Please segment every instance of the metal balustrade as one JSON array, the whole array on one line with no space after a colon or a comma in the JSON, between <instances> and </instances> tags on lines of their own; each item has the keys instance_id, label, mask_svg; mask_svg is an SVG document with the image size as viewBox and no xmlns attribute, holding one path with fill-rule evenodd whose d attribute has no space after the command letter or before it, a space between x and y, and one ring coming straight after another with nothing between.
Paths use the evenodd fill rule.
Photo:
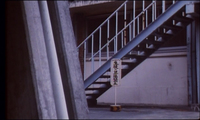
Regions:
<instances>
[{"instance_id":1,"label":"metal balustrade","mask_svg":"<svg viewBox=\"0 0 200 120\"><path fill-rule=\"evenodd\" d=\"M87 60L92 63L91 64L91 75L97 68L95 70L95 59L97 59L99 63L99 68L102 64L102 57L106 57L106 60L108 60L121 49L125 46L142 31L158 18L157 17L166 11L167 8L176 2L175 0L168 1L162 0L164 1L159 1L153 0L149 2L149 1L142 0L144 1L130 1L126 0L123 4L118 7L107 19L88 36L77 48L78 50L82 45L84 48L84 79L86 79L86 64ZM107 39L107 43L106 44L102 44L102 28L105 27L107 35L106 34ZM124 26L120 31L119 28L119 13L123 12L123 18ZM132 13L132 19L128 24L127 21L127 12ZM115 19L115 28L111 28L110 25L111 19ZM132 11L128 10L127 9L127 5L132 3ZM94 46L95 42L98 42L98 49L96 52ZM92 49L90 50L91 54L89 58L87 58L88 50L89 52L88 48ZM116 33L112 36L110 32L112 29ZM142 4L141 8L136 8L137 4ZM164 28L163 30L164 34L166 32ZM98 36L98 39L95 39L95 36ZM150 47L150 45L146 44L147 47ZM90 42L91 46L88 46ZM157 40L157 38L154 39ZM115 53L113 54L110 53Z\"/></svg>"}]
</instances>

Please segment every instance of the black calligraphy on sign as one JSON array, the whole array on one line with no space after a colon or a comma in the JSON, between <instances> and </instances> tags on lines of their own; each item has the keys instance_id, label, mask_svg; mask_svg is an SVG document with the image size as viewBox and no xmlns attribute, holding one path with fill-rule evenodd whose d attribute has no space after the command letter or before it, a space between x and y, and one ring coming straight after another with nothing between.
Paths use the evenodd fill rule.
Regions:
<instances>
[{"instance_id":1,"label":"black calligraphy on sign","mask_svg":"<svg viewBox=\"0 0 200 120\"><path fill-rule=\"evenodd\" d=\"M121 66L120 68L121 64L121 61L119 59L115 60L115 59L111 61L111 85L119 85L119 81L121 78Z\"/></svg>"}]
</instances>

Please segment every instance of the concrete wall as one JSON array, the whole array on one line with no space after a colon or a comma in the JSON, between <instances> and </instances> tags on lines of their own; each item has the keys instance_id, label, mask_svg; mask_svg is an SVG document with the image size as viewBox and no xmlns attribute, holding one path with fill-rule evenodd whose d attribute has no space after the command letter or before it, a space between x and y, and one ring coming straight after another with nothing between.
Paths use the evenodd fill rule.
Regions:
<instances>
[{"instance_id":1,"label":"concrete wall","mask_svg":"<svg viewBox=\"0 0 200 120\"><path fill-rule=\"evenodd\" d=\"M6 2L6 106L6 118L9 119L38 119L38 115L36 102L31 73L28 50L24 26L22 14L22 11L20 2L8 1L10 2Z\"/></svg>"},{"instance_id":2,"label":"concrete wall","mask_svg":"<svg viewBox=\"0 0 200 120\"><path fill-rule=\"evenodd\" d=\"M36 1L7 1L6 4L6 119L53 119L60 118L59 114L64 112L57 109L57 105L55 99L60 100L58 97L54 88L52 90L52 85L58 85L53 83L49 65L50 61L48 58L46 46L45 41L45 32L43 28L46 28L44 24L43 25L41 19L42 13L42 9L41 4ZM61 32L55 35L62 37L62 44L68 49L63 49L64 53L59 56L64 57L65 61L69 62L65 67L59 66L68 70L65 74L71 83L73 88L66 92L71 92L73 97L72 101L77 104L75 109L77 113L78 118L88 118L85 113L88 112L84 91L82 78L78 62L78 56L76 51L76 47L71 25L71 20L68 8L68 3L65 1L55 1L59 7L58 14L54 14L56 18L60 20L58 25L63 27L55 30ZM69 113L74 112L71 108ZM70 98L72 96L68 96L66 93L66 97ZM63 87L67 87L65 83ZM69 42L70 39L73 42ZM64 104L62 107L66 107ZM67 114L66 112L63 114Z\"/></svg>"},{"instance_id":3,"label":"concrete wall","mask_svg":"<svg viewBox=\"0 0 200 120\"><path fill-rule=\"evenodd\" d=\"M69 7L71 8L76 7L80 7L90 5L99 4L107 2L110 2L114 0L95 0L81 1L75 1L77 0L69 2Z\"/></svg>"},{"instance_id":4,"label":"concrete wall","mask_svg":"<svg viewBox=\"0 0 200 120\"><path fill-rule=\"evenodd\" d=\"M186 52L164 53L158 53L154 54L143 62L133 70L126 76L121 80L121 85L117 89L117 103L123 104L144 105L188 105L188 101L187 68L187 56ZM114 88L111 88L102 95L97 100L98 103L110 104L114 104ZM89 62L87 64L88 71L87 76L88 76L91 69ZM98 66L98 60L95 65Z\"/></svg>"}]
</instances>

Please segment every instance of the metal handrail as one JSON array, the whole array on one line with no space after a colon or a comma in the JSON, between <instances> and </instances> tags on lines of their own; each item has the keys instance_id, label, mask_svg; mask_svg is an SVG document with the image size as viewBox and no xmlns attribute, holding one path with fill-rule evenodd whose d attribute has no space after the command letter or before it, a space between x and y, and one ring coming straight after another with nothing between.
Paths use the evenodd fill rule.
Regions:
<instances>
[{"instance_id":1,"label":"metal handrail","mask_svg":"<svg viewBox=\"0 0 200 120\"><path fill-rule=\"evenodd\" d=\"M129 25L128 23L122 30L119 30L121 31L117 33L111 40L106 43L108 44L106 44L98 51L93 55L92 55L90 59L89 57L89 60L93 59L91 58L94 57L103 49L110 43L114 40L114 38L120 34L128 27L137 19L143 14L144 14L144 12L154 4L155 4L156 1L154 1L150 4L139 14L130 22L129 21Z\"/></svg>"},{"instance_id":2,"label":"metal handrail","mask_svg":"<svg viewBox=\"0 0 200 120\"><path fill-rule=\"evenodd\" d=\"M103 48L104 50L106 47L107 59L108 61L111 56L108 54L113 50L115 55L116 54L118 50L122 49L129 42L133 40L133 38L137 36L141 32L148 27L151 23L155 21L159 15L157 15L157 10L158 10L157 6L157 2L158 1L154 0L145 7L145 0L142 1L142 9L137 16L135 15L136 11L136 1L134 0L133 3L133 17L131 21L127 24L127 13L127 4L128 0L127 0L124 2L102 23L82 42L78 45L77 50L83 45L84 45L84 80L86 77L86 70L88 67L86 64L86 56L88 51L87 48L87 42L91 42L91 57L87 60L91 61L91 69L93 74L96 69L96 64L94 58L97 54L99 54L99 58L98 59L99 63L99 67L101 66L102 62L101 58L102 56ZM118 17L119 17L118 13L124 6L124 11L123 9L124 15L124 25L122 29L118 31ZM107 26L107 41L102 47L102 31L103 25ZM115 34L111 36L110 32L111 28L110 27L111 18L115 16ZM161 14L165 12L167 6L166 5L167 1L163 0L161 4L162 4ZM96 50L94 46L94 42L99 42L97 51ZM99 36L98 41L94 40L95 38L94 36L98 35L99 33ZM171 4L175 4L175 0L172 0ZM151 17L151 19L149 19L149 14ZM151 16L149 12L153 14ZM163 32L165 32L165 29L163 29ZM118 49L119 44L121 44L119 48ZM121 41L118 40L122 39L121 40ZM112 46L112 47L109 46L113 45ZM112 50L109 49L111 48Z\"/></svg>"},{"instance_id":3,"label":"metal handrail","mask_svg":"<svg viewBox=\"0 0 200 120\"><path fill-rule=\"evenodd\" d=\"M96 32L110 19L115 13L116 15L116 12L124 6L128 1L128 0L125 1L125 2L112 13L101 25L98 25L100 26L96 28L81 44L78 44L80 45L76 48L79 49L80 47L81 46L86 42L87 42L88 39Z\"/></svg>"}]
</instances>

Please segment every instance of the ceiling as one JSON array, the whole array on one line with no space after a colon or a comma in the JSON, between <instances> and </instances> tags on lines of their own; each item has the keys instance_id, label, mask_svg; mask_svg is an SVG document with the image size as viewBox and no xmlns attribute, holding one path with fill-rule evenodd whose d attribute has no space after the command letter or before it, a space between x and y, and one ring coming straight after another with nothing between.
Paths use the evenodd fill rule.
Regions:
<instances>
[{"instance_id":1,"label":"ceiling","mask_svg":"<svg viewBox=\"0 0 200 120\"><path fill-rule=\"evenodd\" d=\"M117 9L124 1L116 1L114 2L109 2L97 4L89 5L80 7L76 7L70 8L70 11L72 15L76 13L80 13L85 15L86 16L90 16L102 14L106 14L111 13Z\"/></svg>"},{"instance_id":2,"label":"ceiling","mask_svg":"<svg viewBox=\"0 0 200 120\"><path fill-rule=\"evenodd\" d=\"M97 4L87 5L76 7L72 7L70 8L70 12L72 16L75 14L82 14L87 17L92 16L107 14L110 14L114 12L124 1L113 1L111 2L106 2ZM142 2L144 1L140 0L142 1L136 1L135 5L137 10L140 9L142 9ZM127 8L128 10L132 10L133 5L133 1L128 1L127 4ZM145 2L145 6L149 5L152 1L150 0L146 0ZM162 1L157 1L157 5L161 7ZM170 1L166 1L167 4Z\"/></svg>"}]
</instances>

